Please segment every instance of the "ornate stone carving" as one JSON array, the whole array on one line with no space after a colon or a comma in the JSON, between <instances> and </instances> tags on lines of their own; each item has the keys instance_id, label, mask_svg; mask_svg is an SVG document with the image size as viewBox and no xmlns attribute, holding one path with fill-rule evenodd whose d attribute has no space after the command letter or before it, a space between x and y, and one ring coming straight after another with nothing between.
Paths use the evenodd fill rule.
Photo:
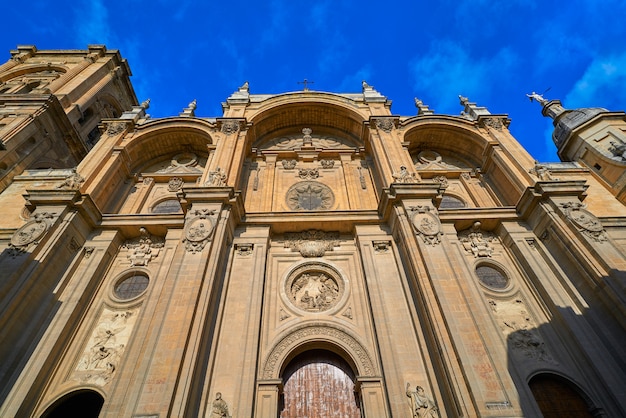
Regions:
<instances>
[{"instance_id":1,"label":"ornate stone carving","mask_svg":"<svg viewBox=\"0 0 626 418\"><path fill-rule=\"evenodd\" d=\"M552 176L551 172L545 165L541 164L536 160L534 167L529 170L529 173L534 175L541 181L558 181L559 179Z\"/></svg>"},{"instance_id":2,"label":"ornate stone carving","mask_svg":"<svg viewBox=\"0 0 626 418\"><path fill-rule=\"evenodd\" d=\"M242 257L246 257L252 255L254 247L254 243L238 243L240 244L235 244L235 248L237 252L238 255Z\"/></svg>"},{"instance_id":3,"label":"ornate stone carving","mask_svg":"<svg viewBox=\"0 0 626 418\"><path fill-rule=\"evenodd\" d=\"M9 244L8 253L13 257L20 255L26 252L30 245L37 245L41 240L52 224L55 214L53 213L43 212L34 214L34 219L28 222L17 230L13 235Z\"/></svg>"},{"instance_id":4,"label":"ornate stone carving","mask_svg":"<svg viewBox=\"0 0 626 418\"><path fill-rule=\"evenodd\" d=\"M227 174L218 166L215 171L211 171L208 173L207 180L204 185L210 187L222 187L226 186Z\"/></svg>"},{"instance_id":5,"label":"ornate stone carving","mask_svg":"<svg viewBox=\"0 0 626 418\"><path fill-rule=\"evenodd\" d=\"M510 348L515 354L525 358L555 364L556 362L548 352L542 339L536 330L535 322L530 315L522 299L517 298L508 300L496 301L492 299L487 299L494 316L497 318L501 330L506 337Z\"/></svg>"},{"instance_id":6,"label":"ornate stone carving","mask_svg":"<svg viewBox=\"0 0 626 418\"><path fill-rule=\"evenodd\" d=\"M255 175L253 181L253 191L257 191L258 190L259 182L259 173L260 169L257 167L255 171Z\"/></svg>"},{"instance_id":7,"label":"ornate stone carving","mask_svg":"<svg viewBox=\"0 0 626 418\"><path fill-rule=\"evenodd\" d=\"M199 164L197 155L191 152L183 152L173 156L168 167L164 168L158 170L157 173L172 174L170 173L201 174L203 170L197 165Z\"/></svg>"},{"instance_id":8,"label":"ornate stone carving","mask_svg":"<svg viewBox=\"0 0 626 418\"><path fill-rule=\"evenodd\" d=\"M441 222L436 214L432 212L432 208L428 206L412 206L408 208L412 213L410 218L415 229L422 238L425 243L433 246L440 243L440 236L442 232Z\"/></svg>"},{"instance_id":9,"label":"ornate stone carving","mask_svg":"<svg viewBox=\"0 0 626 418\"><path fill-rule=\"evenodd\" d=\"M318 182L312 181L302 181L304 182L299 182L289 188L286 197L286 202L288 207L293 210L325 210L330 209L333 205L335 200L331 189L327 186Z\"/></svg>"},{"instance_id":10,"label":"ornate stone carving","mask_svg":"<svg viewBox=\"0 0 626 418\"><path fill-rule=\"evenodd\" d=\"M365 176L364 178L362 167L357 167L359 176L359 181L362 189L364 190L366 189L366 185Z\"/></svg>"},{"instance_id":11,"label":"ornate stone carving","mask_svg":"<svg viewBox=\"0 0 626 418\"><path fill-rule=\"evenodd\" d=\"M352 150L359 145L349 140L351 139L326 136L311 136L310 141L306 135L304 138L300 135L290 135L288 136L276 138L259 144L259 150L274 150L278 151L289 150L296 150L305 146L324 149L343 150Z\"/></svg>"},{"instance_id":12,"label":"ornate stone carving","mask_svg":"<svg viewBox=\"0 0 626 418\"><path fill-rule=\"evenodd\" d=\"M133 329L136 319L138 309L121 311L105 308L83 351L73 374L73 378L83 383L88 383L103 386L110 382L116 371Z\"/></svg>"},{"instance_id":13,"label":"ornate stone carving","mask_svg":"<svg viewBox=\"0 0 626 418\"><path fill-rule=\"evenodd\" d=\"M311 137L312 130L309 128L307 127L302 129L302 133L304 134L303 139L303 145L304 147L313 145L312 140L312 135Z\"/></svg>"},{"instance_id":14,"label":"ornate stone carving","mask_svg":"<svg viewBox=\"0 0 626 418\"><path fill-rule=\"evenodd\" d=\"M353 316L351 307L349 307L342 313L342 317L343 316L349 319L353 319Z\"/></svg>"},{"instance_id":15,"label":"ornate stone carving","mask_svg":"<svg viewBox=\"0 0 626 418\"><path fill-rule=\"evenodd\" d=\"M320 165L321 165L323 169L330 169L334 167L335 160L320 160Z\"/></svg>"},{"instance_id":16,"label":"ornate stone carving","mask_svg":"<svg viewBox=\"0 0 626 418\"><path fill-rule=\"evenodd\" d=\"M78 243L74 237L72 237L70 241L69 246L70 251L74 252L78 251L81 247Z\"/></svg>"},{"instance_id":17,"label":"ornate stone carving","mask_svg":"<svg viewBox=\"0 0 626 418\"><path fill-rule=\"evenodd\" d=\"M281 307L279 313L279 320L282 321L292 316Z\"/></svg>"},{"instance_id":18,"label":"ornate stone carving","mask_svg":"<svg viewBox=\"0 0 626 418\"><path fill-rule=\"evenodd\" d=\"M222 399L222 394L217 391L215 399L212 403L212 409L210 418L231 418L228 407L227 403Z\"/></svg>"},{"instance_id":19,"label":"ornate stone carving","mask_svg":"<svg viewBox=\"0 0 626 418\"><path fill-rule=\"evenodd\" d=\"M57 186L57 189L63 189L78 190L84 182L85 180L81 175L77 173L76 168L72 168L71 174L65 178L65 180L61 184Z\"/></svg>"},{"instance_id":20,"label":"ornate stone carving","mask_svg":"<svg viewBox=\"0 0 626 418\"><path fill-rule=\"evenodd\" d=\"M293 159L291 160L283 160L281 161L284 169L289 170L291 170L295 168L297 164L297 160Z\"/></svg>"},{"instance_id":21,"label":"ornate stone carving","mask_svg":"<svg viewBox=\"0 0 626 418\"><path fill-rule=\"evenodd\" d=\"M375 124L377 128L387 133L389 133L393 130L394 126L394 119L392 118L376 118L375 120Z\"/></svg>"},{"instance_id":22,"label":"ornate stone carving","mask_svg":"<svg viewBox=\"0 0 626 418\"><path fill-rule=\"evenodd\" d=\"M284 247L289 248L293 251L298 251L304 257L323 257L326 251L332 251L334 247L339 246L339 232L328 232L313 229L295 233L285 233L285 238Z\"/></svg>"},{"instance_id":23,"label":"ornate stone carving","mask_svg":"<svg viewBox=\"0 0 626 418\"><path fill-rule=\"evenodd\" d=\"M341 295L340 290L341 279L325 272L312 270L297 275L288 280L286 292L292 304L298 308L308 312L322 312L334 307Z\"/></svg>"},{"instance_id":24,"label":"ornate stone carving","mask_svg":"<svg viewBox=\"0 0 626 418\"><path fill-rule=\"evenodd\" d=\"M230 135L235 133L239 131L240 127L240 121L238 120L223 120L222 123L221 128L221 132L227 135Z\"/></svg>"},{"instance_id":25,"label":"ornate stone carving","mask_svg":"<svg viewBox=\"0 0 626 418\"><path fill-rule=\"evenodd\" d=\"M128 125L124 122L108 122L106 130L106 134L109 136L113 136L119 134L125 130L127 126Z\"/></svg>"},{"instance_id":26,"label":"ornate stone carving","mask_svg":"<svg viewBox=\"0 0 626 418\"><path fill-rule=\"evenodd\" d=\"M305 168L300 168L298 174L301 179L315 179L319 177L319 170L316 168L309 169Z\"/></svg>"},{"instance_id":27,"label":"ornate stone carving","mask_svg":"<svg viewBox=\"0 0 626 418\"><path fill-rule=\"evenodd\" d=\"M561 203L560 205L567 218L575 225L580 232L597 242L603 242L608 240L608 236L599 219L590 212L585 209L587 206L579 202L571 202Z\"/></svg>"},{"instance_id":28,"label":"ornate stone carving","mask_svg":"<svg viewBox=\"0 0 626 418\"><path fill-rule=\"evenodd\" d=\"M618 141L610 141L610 146L608 150L612 153L614 158L620 161L626 160L626 144L621 141L617 142Z\"/></svg>"},{"instance_id":29,"label":"ornate stone carving","mask_svg":"<svg viewBox=\"0 0 626 418\"><path fill-rule=\"evenodd\" d=\"M362 376L374 376L376 372L370 356L362 345L351 336L336 328L320 324L305 327L298 329L281 339L272 350L268 356L263 367L262 376L265 380L278 377L280 362L285 352L289 352L289 350L303 341L314 340L324 337L335 341L346 348L349 353L353 354L357 363L358 373Z\"/></svg>"},{"instance_id":30,"label":"ornate stone carving","mask_svg":"<svg viewBox=\"0 0 626 418\"><path fill-rule=\"evenodd\" d=\"M174 177L169 180L168 185L168 191L173 192L179 191L183 187L184 183L183 179L178 177Z\"/></svg>"},{"instance_id":31,"label":"ornate stone carving","mask_svg":"<svg viewBox=\"0 0 626 418\"><path fill-rule=\"evenodd\" d=\"M90 258L95 249L95 247L91 246L87 246L85 247L84 248L84 257L88 259L89 258Z\"/></svg>"},{"instance_id":32,"label":"ornate stone carving","mask_svg":"<svg viewBox=\"0 0 626 418\"><path fill-rule=\"evenodd\" d=\"M406 395L410 400L411 409L413 418L439 418L439 410L435 403L425 392L421 386L416 386L415 390L410 390L410 383L407 381L406 388Z\"/></svg>"},{"instance_id":33,"label":"ornate stone carving","mask_svg":"<svg viewBox=\"0 0 626 418\"><path fill-rule=\"evenodd\" d=\"M129 250L127 257L130 260L131 266L146 266L148 262L157 257L160 251L160 249L164 247L164 240L162 237L152 236L144 227L140 227L140 236L126 241L122 247Z\"/></svg>"},{"instance_id":34,"label":"ornate stone carving","mask_svg":"<svg viewBox=\"0 0 626 418\"><path fill-rule=\"evenodd\" d=\"M466 230L459 232L458 237L466 251L474 255L475 258L480 257L491 257L495 248L490 244L496 239L495 235L490 232L485 231L481 229L481 222L475 222L472 227Z\"/></svg>"},{"instance_id":35,"label":"ornate stone carving","mask_svg":"<svg viewBox=\"0 0 626 418\"><path fill-rule=\"evenodd\" d=\"M371 242L374 249L375 253L380 254L388 253L390 251L391 245L391 241L387 240L376 240Z\"/></svg>"},{"instance_id":36,"label":"ornate stone carving","mask_svg":"<svg viewBox=\"0 0 626 418\"><path fill-rule=\"evenodd\" d=\"M193 210L188 216L184 231L185 237L183 240L186 250L192 253L196 253L203 250L214 228L214 221L211 217L215 215L215 210L201 209L199 210Z\"/></svg>"},{"instance_id":37,"label":"ornate stone carving","mask_svg":"<svg viewBox=\"0 0 626 418\"><path fill-rule=\"evenodd\" d=\"M537 250L537 244L535 239L533 238L527 238L525 240L531 249Z\"/></svg>"},{"instance_id":38,"label":"ornate stone carving","mask_svg":"<svg viewBox=\"0 0 626 418\"><path fill-rule=\"evenodd\" d=\"M399 171L392 174L394 184L395 183L417 183L418 181L415 173L409 173L406 167L405 166L401 166Z\"/></svg>"},{"instance_id":39,"label":"ornate stone carving","mask_svg":"<svg viewBox=\"0 0 626 418\"><path fill-rule=\"evenodd\" d=\"M432 180L440 183L444 187L448 187L449 183L447 178L444 176L434 176Z\"/></svg>"},{"instance_id":40,"label":"ornate stone carving","mask_svg":"<svg viewBox=\"0 0 626 418\"><path fill-rule=\"evenodd\" d=\"M143 184L147 186L148 186L154 183L154 178L152 177L145 177L143 180Z\"/></svg>"},{"instance_id":41,"label":"ornate stone carving","mask_svg":"<svg viewBox=\"0 0 626 418\"><path fill-rule=\"evenodd\" d=\"M484 126L493 128L499 131L503 131L502 130L505 126L502 119L500 118L495 118L491 117L489 118L485 118L481 120L483 125Z\"/></svg>"}]
</instances>

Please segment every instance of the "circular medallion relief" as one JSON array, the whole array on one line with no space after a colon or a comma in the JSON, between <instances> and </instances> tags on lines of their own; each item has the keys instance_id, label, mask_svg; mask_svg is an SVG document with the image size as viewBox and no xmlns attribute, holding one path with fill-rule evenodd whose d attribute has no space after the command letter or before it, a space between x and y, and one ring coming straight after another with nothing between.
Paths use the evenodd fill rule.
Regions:
<instances>
[{"instance_id":1,"label":"circular medallion relief","mask_svg":"<svg viewBox=\"0 0 626 418\"><path fill-rule=\"evenodd\" d=\"M32 220L27 223L23 226L15 233L11 239L11 244L15 246L25 246L40 239L44 235L47 230L48 226L45 221L39 220Z\"/></svg>"},{"instance_id":2,"label":"circular medallion relief","mask_svg":"<svg viewBox=\"0 0 626 418\"><path fill-rule=\"evenodd\" d=\"M329 266L321 264L304 264L293 271L288 277L285 283L285 293L291 304L300 309L309 312L321 312L326 311L336 306L341 299L345 292L345 283L337 271Z\"/></svg>"},{"instance_id":3,"label":"circular medallion relief","mask_svg":"<svg viewBox=\"0 0 626 418\"><path fill-rule=\"evenodd\" d=\"M321 183L313 181L303 181L295 184L287 190L286 202L289 208L293 210L309 211L312 210L326 210L332 207L334 203L334 195L329 187Z\"/></svg>"},{"instance_id":4,"label":"circular medallion relief","mask_svg":"<svg viewBox=\"0 0 626 418\"><path fill-rule=\"evenodd\" d=\"M200 242L206 240L210 235L212 231L213 227L213 222L207 217L196 217L187 222L187 226L185 232L185 237L188 241L193 242Z\"/></svg>"},{"instance_id":5,"label":"circular medallion relief","mask_svg":"<svg viewBox=\"0 0 626 418\"><path fill-rule=\"evenodd\" d=\"M424 212L417 212L413 215L412 220L413 225L418 232L426 236L437 236L441 231L441 224L437 216L429 211Z\"/></svg>"}]
</instances>

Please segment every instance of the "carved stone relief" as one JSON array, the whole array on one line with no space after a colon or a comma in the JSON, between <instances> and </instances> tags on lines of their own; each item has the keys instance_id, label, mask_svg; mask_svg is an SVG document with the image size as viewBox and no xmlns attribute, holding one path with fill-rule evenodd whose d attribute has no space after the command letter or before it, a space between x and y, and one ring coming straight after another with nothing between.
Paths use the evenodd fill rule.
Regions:
<instances>
[{"instance_id":1,"label":"carved stone relief","mask_svg":"<svg viewBox=\"0 0 626 418\"><path fill-rule=\"evenodd\" d=\"M284 247L289 248L293 251L298 251L304 257L323 257L326 251L332 251L334 247L339 247L339 232L328 232L312 229L295 233L285 233L285 238Z\"/></svg>"},{"instance_id":2,"label":"carved stone relief","mask_svg":"<svg viewBox=\"0 0 626 418\"><path fill-rule=\"evenodd\" d=\"M218 391L215 398L212 403L212 407L211 414L210 418L231 418L228 407L227 403L222 399L222 394Z\"/></svg>"},{"instance_id":3,"label":"carved stone relief","mask_svg":"<svg viewBox=\"0 0 626 418\"><path fill-rule=\"evenodd\" d=\"M412 206L408 208L411 213L410 218L415 229L422 238L425 243L434 246L440 243L440 235L442 235L442 228L440 220L432 208L428 206Z\"/></svg>"},{"instance_id":4,"label":"carved stone relief","mask_svg":"<svg viewBox=\"0 0 626 418\"><path fill-rule=\"evenodd\" d=\"M124 122L109 122L108 124L107 122L106 134L109 136L113 136L118 134L122 132L126 129L127 124Z\"/></svg>"},{"instance_id":5,"label":"carved stone relief","mask_svg":"<svg viewBox=\"0 0 626 418\"><path fill-rule=\"evenodd\" d=\"M164 247L164 239L161 237L151 235L145 228L141 227L140 230L140 236L126 241L122 247L128 250L127 258L130 260L131 266L146 266L151 260L159 255L160 249Z\"/></svg>"},{"instance_id":6,"label":"carved stone relief","mask_svg":"<svg viewBox=\"0 0 626 418\"><path fill-rule=\"evenodd\" d=\"M215 171L211 171L208 173L207 180L204 185L210 187L222 187L226 186L227 174L218 166Z\"/></svg>"},{"instance_id":7,"label":"carved stone relief","mask_svg":"<svg viewBox=\"0 0 626 418\"><path fill-rule=\"evenodd\" d=\"M394 119L390 118L376 118L375 120L375 124L377 128L387 133L389 133L393 130L394 126Z\"/></svg>"},{"instance_id":8,"label":"carved stone relief","mask_svg":"<svg viewBox=\"0 0 626 418\"><path fill-rule=\"evenodd\" d=\"M541 164L536 161L534 167L529 170L529 173L534 175L541 181L558 181L559 179L552 176L551 171L545 165Z\"/></svg>"},{"instance_id":9,"label":"carved stone relief","mask_svg":"<svg viewBox=\"0 0 626 418\"><path fill-rule=\"evenodd\" d=\"M283 160L281 161L284 169L289 170L293 169L295 168L297 164L297 160L293 159L291 160Z\"/></svg>"},{"instance_id":10,"label":"carved stone relief","mask_svg":"<svg viewBox=\"0 0 626 418\"><path fill-rule=\"evenodd\" d=\"M72 168L71 174L65 178L61 184L57 186L57 189L61 189L78 190L84 182L85 180L81 175L77 173L76 168Z\"/></svg>"},{"instance_id":11,"label":"carved stone relief","mask_svg":"<svg viewBox=\"0 0 626 418\"><path fill-rule=\"evenodd\" d=\"M464 249L469 253L473 254L475 258L482 257L491 257L493 253L494 249L491 243L497 240L495 235L490 232L482 230L480 222L475 222L471 228L458 233L458 237L462 244Z\"/></svg>"},{"instance_id":12,"label":"carved stone relief","mask_svg":"<svg viewBox=\"0 0 626 418\"><path fill-rule=\"evenodd\" d=\"M278 151L293 150L299 149L306 145L322 149L338 149L353 150L357 144L347 139L335 137L314 135L309 134L308 136L294 135L276 138L269 141L264 142L258 146L260 150L274 150Z\"/></svg>"},{"instance_id":13,"label":"carved stone relief","mask_svg":"<svg viewBox=\"0 0 626 418\"><path fill-rule=\"evenodd\" d=\"M235 248L237 252L238 255L242 257L247 257L251 255L252 255L254 247L254 243L238 243L240 244L235 244Z\"/></svg>"},{"instance_id":14,"label":"carved stone relief","mask_svg":"<svg viewBox=\"0 0 626 418\"><path fill-rule=\"evenodd\" d=\"M597 242L603 242L608 240L608 236L599 219L590 212L585 209L587 206L579 202L572 201L572 202L561 203L560 205L567 218L575 225L580 232Z\"/></svg>"},{"instance_id":15,"label":"carved stone relief","mask_svg":"<svg viewBox=\"0 0 626 418\"><path fill-rule=\"evenodd\" d=\"M422 387L418 385L415 390L411 390L409 381L406 385L406 395L410 400L411 409L413 418L436 418L440 417L438 408L433 400L427 395Z\"/></svg>"},{"instance_id":16,"label":"carved stone relief","mask_svg":"<svg viewBox=\"0 0 626 418\"><path fill-rule=\"evenodd\" d=\"M335 201L333 193L329 187L321 183L313 181L302 181L304 182L299 182L289 188L286 197L286 202L288 207L293 210L326 210L331 208Z\"/></svg>"},{"instance_id":17,"label":"carved stone relief","mask_svg":"<svg viewBox=\"0 0 626 418\"><path fill-rule=\"evenodd\" d=\"M300 168L298 174L301 179L315 179L319 177L319 170L316 168L309 169L305 168Z\"/></svg>"},{"instance_id":18,"label":"carved stone relief","mask_svg":"<svg viewBox=\"0 0 626 418\"><path fill-rule=\"evenodd\" d=\"M431 150L425 150L420 152L414 160L414 168L417 170L446 170L462 168L466 168L466 165L447 156L444 162L442 155L435 151Z\"/></svg>"},{"instance_id":19,"label":"carved stone relief","mask_svg":"<svg viewBox=\"0 0 626 418\"><path fill-rule=\"evenodd\" d=\"M112 310L105 307L98 322L85 346L72 376L73 380L103 386L110 382L119 366L120 360L127 345L137 318L138 308L126 310Z\"/></svg>"},{"instance_id":20,"label":"carved stone relief","mask_svg":"<svg viewBox=\"0 0 626 418\"><path fill-rule=\"evenodd\" d=\"M339 329L333 327L322 325L314 325L301 328L291 333L280 340L271 351L265 362L262 373L263 379L269 379L278 377L280 362L285 354L290 351L294 346L306 341L323 337L334 341L344 347L347 352L351 354L357 363L358 371L361 376L374 376L376 372L374 365L369 355L366 350L356 339Z\"/></svg>"},{"instance_id":21,"label":"carved stone relief","mask_svg":"<svg viewBox=\"0 0 626 418\"><path fill-rule=\"evenodd\" d=\"M227 135L230 135L235 133L239 131L240 127L240 121L238 120L223 120L221 126L221 132Z\"/></svg>"},{"instance_id":22,"label":"carved stone relief","mask_svg":"<svg viewBox=\"0 0 626 418\"><path fill-rule=\"evenodd\" d=\"M483 118L482 121L483 126L490 127L495 129L499 131L503 131L502 130L505 126L502 119L500 118Z\"/></svg>"},{"instance_id":23,"label":"carved stone relief","mask_svg":"<svg viewBox=\"0 0 626 418\"><path fill-rule=\"evenodd\" d=\"M41 240L52 224L53 220L56 215L53 213L44 212L34 214L34 219L28 222L17 230L13 235L9 244L8 253L13 257L25 253L30 245L37 245Z\"/></svg>"},{"instance_id":24,"label":"carved stone relief","mask_svg":"<svg viewBox=\"0 0 626 418\"><path fill-rule=\"evenodd\" d=\"M335 160L320 160L320 165L321 165L323 169L330 169L334 167Z\"/></svg>"},{"instance_id":25,"label":"carved stone relief","mask_svg":"<svg viewBox=\"0 0 626 418\"><path fill-rule=\"evenodd\" d=\"M371 242L374 249L375 253L380 254L388 253L390 251L391 245L391 241L387 240L376 240Z\"/></svg>"},{"instance_id":26,"label":"carved stone relief","mask_svg":"<svg viewBox=\"0 0 626 418\"><path fill-rule=\"evenodd\" d=\"M178 177L174 177L169 180L168 185L168 191L173 192L179 191L183 187L184 183L183 179Z\"/></svg>"},{"instance_id":27,"label":"carved stone relief","mask_svg":"<svg viewBox=\"0 0 626 418\"><path fill-rule=\"evenodd\" d=\"M395 183L417 183L418 181L415 173L410 173L405 166L401 166L399 171L392 174L394 184Z\"/></svg>"},{"instance_id":28,"label":"carved stone relief","mask_svg":"<svg viewBox=\"0 0 626 418\"><path fill-rule=\"evenodd\" d=\"M189 152L183 152L185 153L180 153L173 156L168 167L162 168L156 171L158 173L163 173L167 174L172 173L178 173L201 174L202 170L199 166L198 157L196 154Z\"/></svg>"},{"instance_id":29,"label":"carved stone relief","mask_svg":"<svg viewBox=\"0 0 626 418\"><path fill-rule=\"evenodd\" d=\"M446 177L444 176L434 176L432 180L440 183L444 187L448 187L449 185L449 183Z\"/></svg>"},{"instance_id":30,"label":"carved stone relief","mask_svg":"<svg viewBox=\"0 0 626 418\"><path fill-rule=\"evenodd\" d=\"M342 317L343 316L349 319L353 319L352 309L353 308L349 307L342 313Z\"/></svg>"},{"instance_id":31,"label":"carved stone relief","mask_svg":"<svg viewBox=\"0 0 626 418\"><path fill-rule=\"evenodd\" d=\"M517 355L523 358L555 364L557 363L548 352L542 339L536 329L536 324L528 311L523 300L519 298L504 300L499 300L489 299L487 300L501 330L506 337L510 349Z\"/></svg>"},{"instance_id":32,"label":"carved stone relief","mask_svg":"<svg viewBox=\"0 0 626 418\"><path fill-rule=\"evenodd\" d=\"M196 253L202 251L209 239L214 227L214 220L215 210L201 209L191 211L188 215L184 231L185 237L183 241L186 250L192 253Z\"/></svg>"},{"instance_id":33,"label":"carved stone relief","mask_svg":"<svg viewBox=\"0 0 626 418\"><path fill-rule=\"evenodd\" d=\"M362 167L357 167L358 171L359 179L360 184L362 189L365 190L366 188L366 181L364 176Z\"/></svg>"}]
</instances>

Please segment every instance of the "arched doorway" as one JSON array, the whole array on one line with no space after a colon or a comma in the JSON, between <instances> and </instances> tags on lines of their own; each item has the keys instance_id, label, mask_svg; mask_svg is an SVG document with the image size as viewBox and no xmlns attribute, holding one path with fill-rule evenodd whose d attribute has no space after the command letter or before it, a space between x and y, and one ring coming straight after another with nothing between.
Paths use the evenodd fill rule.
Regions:
<instances>
[{"instance_id":1,"label":"arched doorway","mask_svg":"<svg viewBox=\"0 0 626 418\"><path fill-rule=\"evenodd\" d=\"M94 391L85 389L72 392L59 399L44 412L41 418L96 418L98 417L104 402L103 397L98 393Z\"/></svg>"},{"instance_id":2,"label":"arched doorway","mask_svg":"<svg viewBox=\"0 0 626 418\"><path fill-rule=\"evenodd\" d=\"M328 417L345 418L360 418L361 414L358 397L354 390L355 386L355 374L347 362L337 354L326 350L315 349L303 353L297 356L288 364L283 373L284 388L283 393L283 401L280 407L280 418L324 418Z\"/></svg>"},{"instance_id":3,"label":"arched doorway","mask_svg":"<svg viewBox=\"0 0 626 418\"><path fill-rule=\"evenodd\" d=\"M574 387L572 384L565 379L558 376L542 374L533 377L529 383L530 388L544 418L558 418L562 417L575 418L594 418L590 411L590 406Z\"/></svg>"}]
</instances>

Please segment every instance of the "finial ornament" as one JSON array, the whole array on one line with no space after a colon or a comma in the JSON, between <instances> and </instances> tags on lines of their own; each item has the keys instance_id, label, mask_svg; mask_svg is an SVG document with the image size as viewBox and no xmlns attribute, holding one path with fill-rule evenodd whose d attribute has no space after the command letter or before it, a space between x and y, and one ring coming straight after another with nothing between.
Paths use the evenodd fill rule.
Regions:
<instances>
[{"instance_id":1,"label":"finial ornament","mask_svg":"<svg viewBox=\"0 0 626 418\"><path fill-rule=\"evenodd\" d=\"M470 102L469 101L468 97L465 97L461 95L459 95L460 104L465 105L466 105Z\"/></svg>"},{"instance_id":2,"label":"finial ornament","mask_svg":"<svg viewBox=\"0 0 626 418\"><path fill-rule=\"evenodd\" d=\"M531 94L526 94L526 95L529 99L531 102L536 101L542 105L543 106L545 106L547 102L549 101L545 99L542 94L537 93L533 91Z\"/></svg>"},{"instance_id":3,"label":"finial ornament","mask_svg":"<svg viewBox=\"0 0 626 418\"><path fill-rule=\"evenodd\" d=\"M148 99L141 103L141 108L145 109L144 110L148 109L151 101L152 100L148 98Z\"/></svg>"},{"instance_id":4,"label":"finial ornament","mask_svg":"<svg viewBox=\"0 0 626 418\"><path fill-rule=\"evenodd\" d=\"M195 110L197 106L197 100L195 99L193 100L189 103L188 108L192 110Z\"/></svg>"},{"instance_id":5,"label":"finial ornament","mask_svg":"<svg viewBox=\"0 0 626 418\"><path fill-rule=\"evenodd\" d=\"M245 81L243 85L239 87L239 90L242 91L248 91L249 89L249 82L247 81Z\"/></svg>"},{"instance_id":6,"label":"finial ornament","mask_svg":"<svg viewBox=\"0 0 626 418\"><path fill-rule=\"evenodd\" d=\"M414 99L415 105L418 110L418 115L430 115L435 114L433 110L429 108L429 106L424 104L423 101L415 97Z\"/></svg>"},{"instance_id":7,"label":"finial ornament","mask_svg":"<svg viewBox=\"0 0 626 418\"><path fill-rule=\"evenodd\" d=\"M369 89L373 89L374 88L370 85L364 80L362 82L362 87L364 91Z\"/></svg>"}]
</instances>

